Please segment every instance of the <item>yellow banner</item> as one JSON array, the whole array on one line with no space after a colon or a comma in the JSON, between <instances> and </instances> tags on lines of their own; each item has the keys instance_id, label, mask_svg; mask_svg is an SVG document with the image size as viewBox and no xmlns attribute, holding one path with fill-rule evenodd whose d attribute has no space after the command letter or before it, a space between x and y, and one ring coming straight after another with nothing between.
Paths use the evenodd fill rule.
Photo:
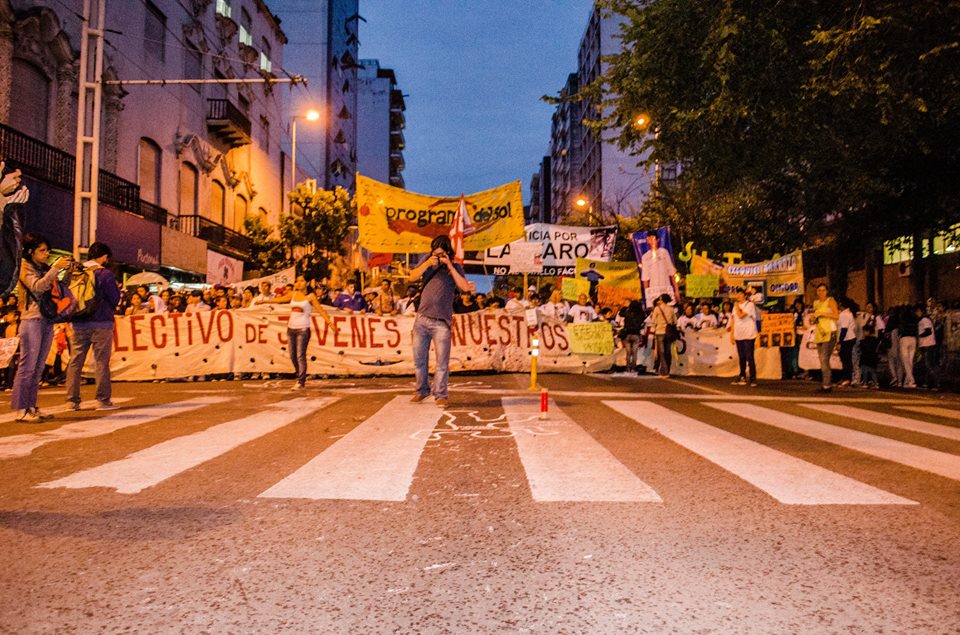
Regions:
<instances>
[{"instance_id":1,"label":"yellow banner","mask_svg":"<svg viewBox=\"0 0 960 635\"><path fill-rule=\"evenodd\" d=\"M691 260L691 275L720 275L719 295L729 295L729 288L751 285L765 292L765 296L778 297L804 294L804 279L802 257L802 251L798 250L776 259L754 263L739 263L720 265L702 256L694 254Z\"/></svg>"},{"instance_id":2,"label":"yellow banner","mask_svg":"<svg viewBox=\"0 0 960 635\"><path fill-rule=\"evenodd\" d=\"M433 238L449 233L459 202L459 197L439 197L417 194L376 181L358 174L356 199L358 212L359 244L370 251L396 253L426 253ZM525 238L521 188L520 180L499 187L466 196L469 220L466 224L464 247L465 251L477 251Z\"/></svg>"},{"instance_id":3,"label":"yellow banner","mask_svg":"<svg viewBox=\"0 0 960 635\"><path fill-rule=\"evenodd\" d=\"M589 282L585 279L580 279L568 277L564 277L562 281L562 293L563 299L576 302L581 294L589 294Z\"/></svg>"},{"instance_id":4,"label":"yellow banner","mask_svg":"<svg viewBox=\"0 0 960 635\"><path fill-rule=\"evenodd\" d=\"M586 280L588 285L595 280L597 284L597 300L598 304L616 309L626 300L638 300L641 296L641 285L636 262L604 262L578 258L576 267L577 280Z\"/></svg>"},{"instance_id":5,"label":"yellow banner","mask_svg":"<svg viewBox=\"0 0 960 635\"><path fill-rule=\"evenodd\" d=\"M603 321L599 322L593 322L570 324L566 326L572 352L578 354L612 354L614 349L612 326L609 322Z\"/></svg>"}]
</instances>

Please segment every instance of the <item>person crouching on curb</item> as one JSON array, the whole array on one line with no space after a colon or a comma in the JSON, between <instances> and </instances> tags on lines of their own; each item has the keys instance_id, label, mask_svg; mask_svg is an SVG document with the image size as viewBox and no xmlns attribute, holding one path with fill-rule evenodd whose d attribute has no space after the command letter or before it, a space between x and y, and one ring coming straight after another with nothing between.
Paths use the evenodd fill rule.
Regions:
<instances>
[{"instance_id":1,"label":"person crouching on curb","mask_svg":"<svg viewBox=\"0 0 960 635\"><path fill-rule=\"evenodd\" d=\"M451 261L454 252L448 236L437 236L431 243L431 251L416 268L410 271L409 281L423 280L423 289L413 328L413 352L416 375L416 392L411 401L420 402L426 399L431 393L429 381L429 352L431 341L435 346L436 364L432 393L438 407L445 408L448 403L448 382L451 341L451 326L456 290L473 291L471 283L466 279L462 266Z\"/></svg>"},{"instance_id":2,"label":"person crouching on curb","mask_svg":"<svg viewBox=\"0 0 960 635\"><path fill-rule=\"evenodd\" d=\"M308 282L304 275L300 275L296 279L292 290L282 295L262 301L257 303L279 304L288 303L291 311L287 327L288 345L290 357L297 380L290 390L301 390L305 388L307 372L306 350L311 337L312 327L311 312L316 311L334 333L338 333L338 328L313 293L308 291Z\"/></svg>"}]
</instances>

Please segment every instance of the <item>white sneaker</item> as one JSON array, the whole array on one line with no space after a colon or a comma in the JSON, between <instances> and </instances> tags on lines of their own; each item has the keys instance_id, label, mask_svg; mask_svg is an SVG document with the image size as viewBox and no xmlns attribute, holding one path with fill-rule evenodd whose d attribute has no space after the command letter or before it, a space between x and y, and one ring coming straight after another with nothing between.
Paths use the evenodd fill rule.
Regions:
<instances>
[{"instance_id":1,"label":"white sneaker","mask_svg":"<svg viewBox=\"0 0 960 635\"><path fill-rule=\"evenodd\" d=\"M22 411L17 417L15 421L25 423L42 423L43 419L30 409Z\"/></svg>"},{"instance_id":2,"label":"white sneaker","mask_svg":"<svg viewBox=\"0 0 960 635\"><path fill-rule=\"evenodd\" d=\"M96 410L101 411L106 411L115 410L119 409L119 406L115 405L111 400L107 402L99 402Z\"/></svg>"},{"instance_id":3,"label":"white sneaker","mask_svg":"<svg viewBox=\"0 0 960 635\"><path fill-rule=\"evenodd\" d=\"M289 390L294 391L302 390L306 387L304 385L299 383L295 383Z\"/></svg>"}]
</instances>

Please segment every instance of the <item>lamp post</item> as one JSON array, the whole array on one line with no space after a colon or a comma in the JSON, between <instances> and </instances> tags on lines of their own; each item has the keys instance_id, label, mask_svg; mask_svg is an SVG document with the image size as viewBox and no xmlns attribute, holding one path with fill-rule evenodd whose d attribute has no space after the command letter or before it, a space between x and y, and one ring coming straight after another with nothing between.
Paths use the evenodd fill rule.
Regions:
<instances>
[{"instance_id":1,"label":"lamp post","mask_svg":"<svg viewBox=\"0 0 960 635\"><path fill-rule=\"evenodd\" d=\"M303 115L294 115L292 119L292 147L291 158L292 186L291 190L295 190L297 181L296 169L297 149L297 119L302 118L312 122L318 121L320 117L320 113L314 109L310 109Z\"/></svg>"},{"instance_id":2,"label":"lamp post","mask_svg":"<svg viewBox=\"0 0 960 635\"><path fill-rule=\"evenodd\" d=\"M598 220L602 226L603 222L603 219L595 216L592 201L587 199L585 195L581 195L574 201L575 206L581 210L587 207L587 212L588 222L593 222L594 220Z\"/></svg>"}]
</instances>

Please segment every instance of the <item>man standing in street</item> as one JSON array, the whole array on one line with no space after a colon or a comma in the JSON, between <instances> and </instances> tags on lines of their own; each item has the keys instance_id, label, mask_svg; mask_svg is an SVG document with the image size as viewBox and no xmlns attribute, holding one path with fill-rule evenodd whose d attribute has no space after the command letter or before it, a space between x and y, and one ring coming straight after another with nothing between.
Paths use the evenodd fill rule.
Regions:
<instances>
[{"instance_id":1,"label":"man standing in street","mask_svg":"<svg viewBox=\"0 0 960 635\"><path fill-rule=\"evenodd\" d=\"M105 267L112 254L110 248L102 242L95 242L89 246L88 259L82 266L93 271L95 283L94 310L86 319L73 322L73 332L71 346L71 357L67 371L67 400L72 410L80 410L80 396L81 374L88 351L92 345L95 363L96 397L99 403L97 410L113 410L111 379L109 367L114 333L114 315L120 299L120 291L113 273Z\"/></svg>"},{"instance_id":2,"label":"man standing in street","mask_svg":"<svg viewBox=\"0 0 960 635\"><path fill-rule=\"evenodd\" d=\"M416 393L411 401L420 403L432 393L429 382L429 352L431 340L435 346L436 365L432 392L438 406L445 408L448 403L447 391L451 342L451 326L456 290L472 291L471 284L467 280L462 266L451 261L454 253L449 236L437 236L431 243L431 251L417 267L410 272L409 281L423 280L422 293L413 328L413 350L416 375Z\"/></svg>"}]
</instances>

